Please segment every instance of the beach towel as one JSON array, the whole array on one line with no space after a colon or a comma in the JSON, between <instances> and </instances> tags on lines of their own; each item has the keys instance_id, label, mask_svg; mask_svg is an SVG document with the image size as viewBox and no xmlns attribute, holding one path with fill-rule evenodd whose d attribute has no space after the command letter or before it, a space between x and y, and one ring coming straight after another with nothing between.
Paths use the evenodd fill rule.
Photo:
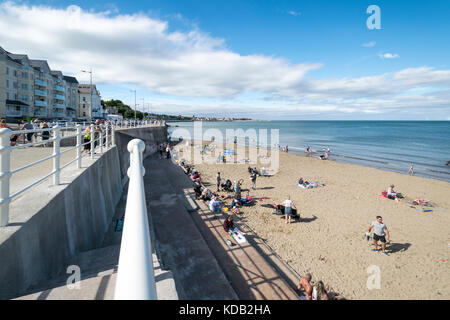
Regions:
<instances>
[{"instance_id":1,"label":"beach towel","mask_svg":"<svg viewBox=\"0 0 450 320\"><path fill-rule=\"evenodd\" d=\"M235 228L232 232L231 234L231 238L235 240L239 244L243 244L247 242L246 237L242 234L243 233Z\"/></svg>"},{"instance_id":2,"label":"beach towel","mask_svg":"<svg viewBox=\"0 0 450 320\"><path fill-rule=\"evenodd\" d=\"M382 198L389 199L387 195L387 191L383 191L379 197Z\"/></svg>"}]
</instances>

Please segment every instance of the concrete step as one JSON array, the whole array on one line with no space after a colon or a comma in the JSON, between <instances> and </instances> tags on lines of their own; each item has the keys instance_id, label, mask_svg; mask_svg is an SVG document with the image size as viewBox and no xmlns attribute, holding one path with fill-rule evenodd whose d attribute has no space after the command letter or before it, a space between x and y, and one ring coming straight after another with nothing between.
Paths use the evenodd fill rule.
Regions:
<instances>
[{"instance_id":1,"label":"concrete step","mask_svg":"<svg viewBox=\"0 0 450 320\"><path fill-rule=\"evenodd\" d=\"M202 236L196 227L180 198L183 193L178 190L183 186L182 175L171 175L172 163L168 160L159 160L158 156L145 159L144 164L147 173L144 178L147 203L147 207L151 214L151 222L154 233L156 252L163 266L172 271L180 300L238 300L237 296Z\"/></svg>"}]
</instances>

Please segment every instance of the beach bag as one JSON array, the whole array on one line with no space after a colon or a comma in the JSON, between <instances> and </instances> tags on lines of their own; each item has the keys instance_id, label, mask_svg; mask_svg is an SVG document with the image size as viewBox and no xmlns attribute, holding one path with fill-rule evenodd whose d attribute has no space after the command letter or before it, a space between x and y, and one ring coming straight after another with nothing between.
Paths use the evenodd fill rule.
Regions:
<instances>
[{"instance_id":1,"label":"beach bag","mask_svg":"<svg viewBox=\"0 0 450 320\"><path fill-rule=\"evenodd\" d=\"M402 199L405 197L400 193L395 194L397 195L397 198Z\"/></svg>"},{"instance_id":2,"label":"beach bag","mask_svg":"<svg viewBox=\"0 0 450 320\"><path fill-rule=\"evenodd\" d=\"M387 191L384 191L380 194L382 194L382 196L387 197Z\"/></svg>"}]
</instances>

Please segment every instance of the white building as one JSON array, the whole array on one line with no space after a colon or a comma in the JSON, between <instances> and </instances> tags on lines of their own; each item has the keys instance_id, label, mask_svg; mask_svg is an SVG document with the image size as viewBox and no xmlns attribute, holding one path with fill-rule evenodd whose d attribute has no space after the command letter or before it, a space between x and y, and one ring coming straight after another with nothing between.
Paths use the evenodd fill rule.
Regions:
<instances>
[{"instance_id":1,"label":"white building","mask_svg":"<svg viewBox=\"0 0 450 320\"><path fill-rule=\"evenodd\" d=\"M78 117L81 118L93 119L98 118L103 118L104 114L103 109L101 103L101 98L100 93L97 89L95 84L91 86L90 84L79 84L78 87L79 96L79 100ZM91 107L91 100L93 105ZM91 99L92 94L92 101Z\"/></svg>"}]
</instances>

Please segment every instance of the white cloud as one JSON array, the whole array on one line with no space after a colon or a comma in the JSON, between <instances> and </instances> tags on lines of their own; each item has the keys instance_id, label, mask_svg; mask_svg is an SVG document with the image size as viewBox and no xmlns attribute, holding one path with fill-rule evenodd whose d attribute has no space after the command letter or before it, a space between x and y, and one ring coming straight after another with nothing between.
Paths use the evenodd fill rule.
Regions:
<instances>
[{"instance_id":1,"label":"white cloud","mask_svg":"<svg viewBox=\"0 0 450 320\"><path fill-rule=\"evenodd\" d=\"M216 38L194 27L189 32L169 31L168 21L151 18L142 13L127 15L117 13L86 11L76 6L60 9L44 6L32 6L10 2L0 3L0 46L13 53L28 54L31 59L46 59L52 68L76 76L81 82L89 80L80 70L87 68L94 69L94 82L110 86L128 84L146 89L164 98L156 105L166 112L171 111L189 114L199 112L249 112L290 117L303 114L321 114L358 113L373 114L395 110L400 113L409 110L444 110L448 114L448 91L450 87L450 70L437 70L427 66L405 69L394 72L356 78L326 78L318 80L310 77L307 72L321 68L323 64L316 62L292 63L282 58L258 54L242 55L229 49L224 39ZM397 54L385 53L383 59L399 58ZM440 88L425 94L431 87ZM199 105L197 100L202 98L205 102ZM251 100L247 98L248 93L254 94ZM103 96L108 99L116 96Z\"/></svg>"},{"instance_id":2,"label":"white cloud","mask_svg":"<svg viewBox=\"0 0 450 320\"><path fill-rule=\"evenodd\" d=\"M387 53L383 54L380 54L380 56L379 54L380 58L385 59L395 59L401 57L397 54Z\"/></svg>"},{"instance_id":3,"label":"white cloud","mask_svg":"<svg viewBox=\"0 0 450 320\"><path fill-rule=\"evenodd\" d=\"M299 16L302 14L299 12L294 11L290 10L292 11L288 11L288 15L289 14L293 16Z\"/></svg>"},{"instance_id":4,"label":"white cloud","mask_svg":"<svg viewBox=\"0 0 450 320\"><path fill-rule=\"evenodd\" d=\"M74 72L76 76L82 77L78 70L87 67L93 67L96 82L109 82L113 81L134 83L151 90L167 94L193 96L232 96L251 90L276 93L292 88L302 82L307 72L322 67L316 63L294 64L281 58L258 55L241 55L227 49L223 39L214 38L198 30L187 32L169 32L167 22L149 18L143 14L123 15L112 15L108 12L97 13L85 11L76 6L71 6L64 10L41 6L18 5L11 2L0 4L0 38L5 49L17 53L27 53L33 58L47 59L51 67L68 72Z\"/></svg>"},{"instance_id":5,"label":"white cloud","mask_svg":"<svg viewBox=\"0 0 450 320\"><path fill-rule=\"evenodd\" d=\"M365 43L361 46L365 47L375 47L376 43L375 41L370 41L372 42Z\"/></svg>"}]
</instances>

